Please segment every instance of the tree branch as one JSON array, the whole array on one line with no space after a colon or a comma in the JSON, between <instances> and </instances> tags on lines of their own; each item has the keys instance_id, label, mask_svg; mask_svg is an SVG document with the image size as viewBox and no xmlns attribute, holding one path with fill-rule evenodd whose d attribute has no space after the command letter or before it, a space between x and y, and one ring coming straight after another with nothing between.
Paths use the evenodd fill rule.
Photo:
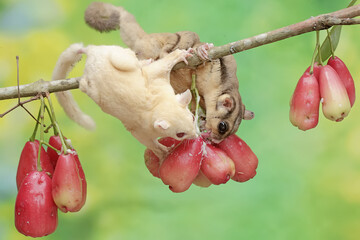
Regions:
<instances>
[{"instance_id":1,"label":"tree branch","mask_svg":"<svg viewBox=\"0 0 360 240\"><path fill-rule=\"evenodd\" d=\"M304 21L281 28L265 33L260 34L252 37L213 48L209 50L209 59L216 59L232 54L240 52L271 43L306 33L316 31L327 29L335 25L347 25L360 24L360 19L351 19L354 17L360 16L360 4L331 13L320 15L316 17L312 17ZM189 66L198 66L203 62L196 55L188 59ZM184 63L179 63L173 68L175 69L182 68L186 66Z\"/></svg>"},{"instance_id":2,"label":"tree branch","mask_svg":"<svg viewBox=\"0 0 360 240\"><path fill-rule=\"evenodd\" d=\"M213 60L219 58L247 50L264 45L306 33L316 31L327 29L335 25L349 25L360 24L360 19L354 19L354 17L360 16L360 4L340 10L334 12L313 17L304 21L265 33L260 34L255 36L234 42L221 46L215 47L209 50L209 58ZM52 93L53 92L64 91L78 88L80 77L64 80L46 81L40 80L30 84L20 86L20 97L26 97L35 96L39 93L46 92ZM16 86L14 87L0 88L0 100L16 98L18 97L18 91ZM195 67L204 62L195 55L192 56L188 58L188 65L186 65L182 62L174 66L174 69L177 69L187 67Z\"/></svg>"},{"instance_id":3,"label":"tree branch","mask_svg":"<svg viewBox=\"0 0 360 240\"><path fill-rule=\"evenodd\" d=\"M64 91L79 88L79 81L81 77L76 77L78 78L73 78L61 80L47 81L42 80L42 79L32 83L24 85L20 85L20 97L28 97L35 96L40 93L50 92L49 93ZM17 86L11 86L13 87L0 88L0 100L18 98L18 90Z\"/></svg>"}]
</instances>

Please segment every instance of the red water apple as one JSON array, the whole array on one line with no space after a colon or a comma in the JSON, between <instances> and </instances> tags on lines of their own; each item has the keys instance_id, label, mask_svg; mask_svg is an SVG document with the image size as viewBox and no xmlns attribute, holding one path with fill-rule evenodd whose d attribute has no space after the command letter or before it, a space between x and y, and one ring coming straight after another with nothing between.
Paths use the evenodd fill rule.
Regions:
<instances>
[{"instance_id":1,"label":"red water apple","mask_svg":"<svg viewBox=\"0 0 360 240\"><path fill-rule=\"evenodd\" d=\"M43 171L40 172L36 171L31 171L24 179L19 189L15 204L15 226L18 231L26 236L37 237L42 237L50 234L54 232L57 226L58 222L57 207L54 202L52 196L52 179Z\"/></svg>"},{"instance_id":2,"label":"red water apple","mask_svg":"<svg viewBox=\"0 0 360 240\"><path fill-rule=\"evenodd\" d=\"M331 66L327 65L322 68L320 75L319 81L320 87L320 94L322 101L322 108L324 116L329 119L333 121L337 121L338 122L342 120L347 116L350 111L351 107L350 101L345 87L339 76L335 70Z\"/></svg>"},{"instance_id":3,"label":"red water apple","mask_svg":"<svg viewBox=\"0 0 360 240\"><path fill-rule=\"evenodd\" d=\"M17 188L19 189L22 182L26 175L33 171L38 170L37 166L38 162L39 144L39 140L34 140L36 141L27 141L22 151L19 162L17 171L16 180ZM41 167L44 172L48 172L51 176L53 174L54 170L53 166L46 152L42 146L41 148L40 157L40 161Z\"/></svg>"},{"instance_id":4,"label":"red water apple","mask_svg":"<svg viewBox=\"0 0 360 240\"><path fill-rule=\"evenodd\" d=\"M315 72L315 69L319 70L319 68L314 68L314 74L309 74L309 67L301 77L298 82L292 97L290 104L290 115L289 113L290 122L301 130L307 130L316 127L318 123L319 113L320 97L320 93L318 81L315 76L315 73L320 74L317 71Z\"/></svg>"},{"instance_id":5,"label":"red water apple","mask_svg":"<svg viewBox=\"0 0 360 240\"><path fill-rule=\"evenodd\" d=\"M75 158L73 154L61 154L58 159L58 161L54 172L52 185L52 193L54 201L61 211L66 213L67 211L74 212L79 210L79 206L83 201L83 189L82 182L77 164Z\"/></svg>"},{"instance_id":6,"label":"red water apple","mask_svg":"<svg viewBox=\"0 0 360 240\"><path fill-rule=\"evenodd\" d=\"M82 166L79 159L78 155L73 149L74 153L70 153L74 155L74 158L79 171L79 175L81 180L82 186L82 199L78 205L73 209L73 212L76 212L80 210L84 205L86 201L87 193L87 184L84 171L83 170Z\"/></svg>"},{"instance_id":7,"label":"red water apple","mask_svg":"<svg viewBox=\"0 0 360 240\"><path fill-rule=\"evenodd\" d=\"M225 152L218 148L209 144L207 144L203 155L203 159L201 165L201 172L209 179L211 183L217 185L226 183L230 178L234 176L235 172L235 166L233 161L229 158Z\"/></svg>"},{"instance_id":8,"label":"red water apple","mask_svg":"<svg viewBox=\"0 0 360 240\"><path fill-rule=\"evenodd\" d=\"M160 177L164 183L164 184L169 185L170 190L174 192L181 192L185 191L189 188L199 172L201 163L202 155L202 147L204 142L201 137L194 139L187 139L181 142L167 157L163 162L160 167L159 172Z\"/></svg>"},{"instance_id":9,"label":"red water apple","mask_svg":"<svg viewBox=\"0 0 360 240\"><path fill-rule=\"evenodd\" d=\"M334 58L330 57L327 64L330 66L337 72L345 87L350 101L350 105L353 106L356 97L355 96L355 86L354 81L347 67L343 61L339 58L335 56Z\"/></svg>"},{"instance_id":10,"label":"red water apple","mask_svg":"<svg viewBox=\"0 0 360 240\"><path fill-rule=\"evenodd\" d=\"M220 149L224 151L233 161L235 165L235 174L232 179L239 182L243 182L247 181L252 178L256 175L256 169L258 165L258 159L248 145L240 138L237 135L233 134L224 139L222 142L217 145Z\"/></svg>"},{"instance_id":11,"label":"red water apple","mask_svg":"<svg viewBox=\"0 0 360 240\"><path fill-rule=\"evenodd\" d=\"M62 147L62 145L61 141L60 136L59 136L54 135L49 138L49 145L50 145L56 149L60 151L61 151ZM59 155L59 153L53 149L49 147L48 146L47 151L48 155L54 167L55 168Z\"/></svg>"}]
</instances>

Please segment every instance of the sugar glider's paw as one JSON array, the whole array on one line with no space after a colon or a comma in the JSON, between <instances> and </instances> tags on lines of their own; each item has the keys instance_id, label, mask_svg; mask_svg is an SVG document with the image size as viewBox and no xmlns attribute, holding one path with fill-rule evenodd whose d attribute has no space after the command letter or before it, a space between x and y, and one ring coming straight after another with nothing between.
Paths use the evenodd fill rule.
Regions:
<instances>
[{"instance_id":1,"label":"sugar glider's paw","mask_svg":"<svg viewBox=\"0 0 360 240\"><path fill-rule=\"evenodd\" d=\"M206 43L196 48L195 52L198 56L198 57L204 61L209 61L210 59L208 54L208 50L209 50L214 47L214 44L210 43Z\"/></svg>"},{"instance_id":2,"label":"sugar glider's paw","mask_svg":"<svg viewBox=\"0 0 360 240\"><path fill-rule=\"evenodd\" d=\"M159 143L157 143L157 147L152 149L151 149L154 153L160 160L161 163L167 156L172 148L171 147L167 147Z\"/></svg>"},{"instance_id":3,"label":"sugar glider's paw","mask_svg":"<svg viewBox=\"0 0 360 240\"><path fill-rule=\"evenodd\" d=\"M183 53L183 57L182 58L186 65L188 65L188 63L187 58L192 56L194 52L194 50L190 48L191 49L185 50L181 50L183 51L182 55Z\"/></svg>"},{"instance_id":4,"label":"sugar glider's paw","mask_svg":"<svg viewBox=\"0 0 360 240\"><path fill-rule=\"evenodd\" d=\"M173 51L171 54L175 55L175 59L176 63L179 62L183 61L187 66L188 64L187 58L192 56L192 51L193 51L192 49L184 50L176 49L178 50Z\"/></svg>"}]
</instances>

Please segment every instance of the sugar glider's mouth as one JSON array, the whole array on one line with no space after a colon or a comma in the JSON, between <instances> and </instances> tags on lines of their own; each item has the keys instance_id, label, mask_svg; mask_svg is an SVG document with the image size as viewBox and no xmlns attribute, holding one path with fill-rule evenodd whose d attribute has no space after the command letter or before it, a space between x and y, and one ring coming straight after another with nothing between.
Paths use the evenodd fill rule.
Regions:
<instances>
[{"instance_id":1,"label":"sugar glider's mouth","mask_svg":"<svg viewBox=\"0 0 360 240\"><path fill-rule=\"evenodd\" d=\"M212 143L218 144L223 140L221 139L216 139L214 135L211 131L212 130L208 130L208 131L201 133L201 136L204 140L209 141Z\"/></svg>"},{"instance_id":2,"label":"sugar glider's mouth","mask_svg":"<svg viewBox=\"0 0 360 240\"><path fill-rule=\"evenodd\" d=\"M212 139L210 139L213 143L218 144L223 141L222 140L221 138L221 140L210 138Z\"/></svg>"}]
</instances>

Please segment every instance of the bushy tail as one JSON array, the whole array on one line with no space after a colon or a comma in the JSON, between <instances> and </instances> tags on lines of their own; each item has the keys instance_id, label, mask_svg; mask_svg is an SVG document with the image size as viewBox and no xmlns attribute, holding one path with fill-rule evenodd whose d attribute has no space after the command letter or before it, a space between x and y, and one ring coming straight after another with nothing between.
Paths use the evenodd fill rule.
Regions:
<instances>
[{"instance_id":1,"label":"bushy tail","mask_svg":"<svg viewBox=\"0 0 360 240\"><path fill-rule=\"evenodd\" d=\"M136 42L148 36L148 35L141 27L137 22L134 16L128 12L122 7L118 7L108 3L100 2L92 2L88 7L85 12L85 20L88 25L96 30L100 32L107 32L120 29L120 34L124 43L130 48L136 51Z\"/></svg>"},{"instance_id":2,"label":"bushy tail","mask_svg":"<svg viewBox=\"0 0 360 240\"><path fill-rule=\"evenodd\" d=\"M55 94L60 104L63 108L66 113L69 117L71 119L76 122L80 125L87 129L92 130L95 128L95 123L92 118L82 112L73 97L69 90L63 92L59 92ZM83 49L83 45L79 43L73 44L61 54L57 62L53 72L52 80L65 79L76 63L81 60L82 55L81 54L81 49Z\"/></svg>"}]
</instances>

